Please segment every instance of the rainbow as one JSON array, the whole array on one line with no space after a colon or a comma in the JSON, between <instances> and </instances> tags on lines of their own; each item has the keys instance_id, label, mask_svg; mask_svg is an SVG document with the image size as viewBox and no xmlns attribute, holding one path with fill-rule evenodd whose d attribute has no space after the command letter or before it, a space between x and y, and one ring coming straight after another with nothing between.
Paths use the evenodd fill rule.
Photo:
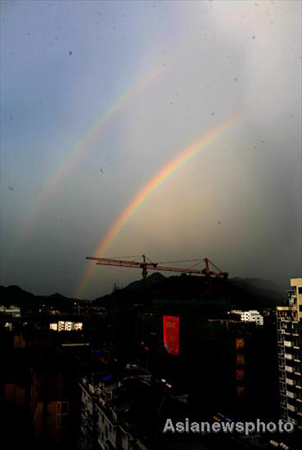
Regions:
<instances>
[{"instance_id":1,"label":"rainbow","mask_svg":"<svg viewBox=\"0 0 302 450\"><path fill-rule=\"evenodd\" d=\"M128 204L99 243L93 255L95 257L101 257L116 237L123 227L131 218L143 203L155 190L159 188L164 181L183 166L188 161L198 154L199 151L214 141L221 133L232 125L242 116L237 115L236 116L211 129L205 134L182 150L149 181ZM90 262L80 281L79 285L74 295L77 299L81 296L83 292L87 282L95 268L95 263Z\"/></svg>"},{"instance_id":2,"label":"rainbow","mask_svg":"<svg viewBox=\"0 0 302 450\"><path fill-rule=\"evenodd\" d=\"M51 198L54 193L58 192L60 184L64 182L77 162L89 151L90 145L99 133L121 112L126 108L128 104L136 98L159 78L170 66L162 60L153 65L153 68L137 80L121 94L118 98L94 123L79 139L72 147L64 157L62 161L54 168L46 181L41 188L41 193L37 201L32 208L16 239L12 253L16 252L22 243L33 230L45 205ZM179 59L184 53L184 49L179 49L171 54L170 60Z\"/></svg>"}]
</instances>

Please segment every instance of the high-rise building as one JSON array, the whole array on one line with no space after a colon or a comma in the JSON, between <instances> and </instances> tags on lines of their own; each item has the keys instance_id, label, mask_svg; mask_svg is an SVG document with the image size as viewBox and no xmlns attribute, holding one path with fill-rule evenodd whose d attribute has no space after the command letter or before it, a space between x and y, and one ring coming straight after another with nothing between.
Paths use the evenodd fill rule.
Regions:
<instances>
[{"instance_id":1,"label":"high-rise building","mask_svg":"<svg viewBox=\"0 0 302 450\"><path fill-rule=\"evenodd\" d=\"M292 423L302 430L302 278L293 278L290 283L291 287L289 291L288 305L277 307L277 324L278 346L279 386L280 394L280 413L283 420Z\"/></svg>"}]
</instances>

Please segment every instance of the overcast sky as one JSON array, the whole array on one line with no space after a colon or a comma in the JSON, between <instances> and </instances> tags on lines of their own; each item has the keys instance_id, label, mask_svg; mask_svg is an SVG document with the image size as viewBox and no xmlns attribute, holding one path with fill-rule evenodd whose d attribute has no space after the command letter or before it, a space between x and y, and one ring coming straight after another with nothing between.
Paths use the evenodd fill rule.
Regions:
<instances>
[{"instance_id":1,"label":"overcast sky","mask_svg":"<svg viewBox=\"0 0 302 450\"><path fill-rule=\"evenodd\" d=\"M291 277L301 277L301 4L297 1L107 1L1 1L1 285L16 284L36 294L51 294L57 291L70 297L76 291L88 263L85 257L94 253L100 242L131 199L177 154L214 127L237 115L242 115L193 159L184 164L148 197L119 232L103 256L122 256L145 254L154 261L168 261L208 257L232 277L257 277L272 280L286 288ZM140 270L98 267L86 283L81 297L93 298L111 291L114 283L123 286L141 277Z\"/></svg>"}]
</instances>

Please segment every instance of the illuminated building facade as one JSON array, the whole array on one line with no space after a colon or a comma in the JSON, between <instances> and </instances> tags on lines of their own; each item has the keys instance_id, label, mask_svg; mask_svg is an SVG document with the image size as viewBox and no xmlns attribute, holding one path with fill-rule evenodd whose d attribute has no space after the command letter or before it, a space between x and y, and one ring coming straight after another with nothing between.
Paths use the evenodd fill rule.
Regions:
<instances>
[{"instance_id":1,"label":"illuminated building facade","mask_svg":"<svg viewBox=\"0 0 302 450\"><path fill-rule=\"evenodd\" d=\"M280 396L280 412L282 420L290 422L302 429L302 364L301 366L302 357L302 278L291 279L291 288L289 292L288 306L277 307L277 325L278 347L279 388Z\"/></svg>"},{"instance_id":2,"label":"illuminated building facade","mask_svg":"<svg viewBox=\"0 0 302 450\"><path fill-rule=\"evenodd\" d=\"M83 324L82 322L64 321L60 321L56 322L50 323L49 328L50 330L55 331L81 331L83 328Z\"/></svg>"},{"instance_id":3,"label":"illuminated building facade","mask_svg":"<svg viewBox=\"0 0 302 450\"><path fill-rule=\"evenodd\" d=\"M236 366L236 393L237 397L242 397L246 395L247 388L246 387L246 367L245 344L245 338L241 337L237 337L235 340L236 354L235 352Z\"/></svg>"},{"instance_id":4,"label":"illuminated building facade","mask_svg":"<svg viewBox=\"0 0 302 450\"><path fill-rule=\"evenodd\" d=\"M239 315L241 320L241 321L248 322L254 322L258 325L263 326L264 322L263 316L256 310L250 310L246 311L240 310L233 310L229 313Z\"/></svg>"},{"instance_id":5,"label":"illuminated building facade","mask_svg":"<svg viewBox=\"0 0 302 450\"><path fill-rule=\"evenodd\" d=\"M3 313L10 316L10 317L15 318L21 317L21 309L20 307L15 305L11 305L8 307L6 307L2 305L0 305L0 313Z\"/></svg>"}]
</instances>

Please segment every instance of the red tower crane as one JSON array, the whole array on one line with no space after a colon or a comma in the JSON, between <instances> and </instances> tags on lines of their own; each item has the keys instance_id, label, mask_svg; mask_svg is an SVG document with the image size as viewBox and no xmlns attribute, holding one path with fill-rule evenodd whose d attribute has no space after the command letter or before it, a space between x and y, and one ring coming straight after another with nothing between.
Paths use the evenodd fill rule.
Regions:
<instances>
[{"instance_id":1,"label":"red tower crane","mask_svg":"<svg viewBox=\"0 0 302 450\"><path fill-rule=\"evenodd\" d=\"M190 268L184 268L164 266L160 265L151 261L144 255L142 255L142 261L131 261L119 259L107 258L100 258L91 256L87 256L86 259L96 261L97 265L115 266L122 267L135 268L142 269L142 275L143 279L147 279L148 270L165 271L183 273L188 274L201 275L205 275L206 281L206 293L209 294L211 293L211 280L212 276L223 277L221 278L228 279L228 272L222 271L207 258L202 259L205 263L205 268L201 270ZM214 270L210 270L210 265L213 266ZM202 261L200 260L189 260L192 261Z\"/></svg>"}]
</instances>

